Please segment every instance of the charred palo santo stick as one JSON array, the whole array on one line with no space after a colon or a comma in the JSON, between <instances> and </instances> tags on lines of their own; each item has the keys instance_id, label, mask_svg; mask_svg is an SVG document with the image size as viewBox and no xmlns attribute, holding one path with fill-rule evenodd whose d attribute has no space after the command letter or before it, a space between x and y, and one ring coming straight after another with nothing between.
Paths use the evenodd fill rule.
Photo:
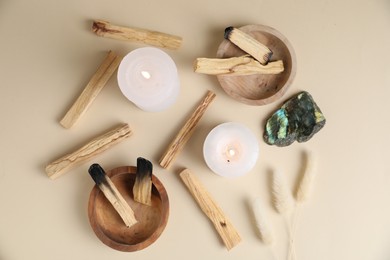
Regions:
<instances>
[{"instance_id":1,"label":"charred palo santo stick","mask_svg":"<svg viewBox=\"0 0 390 260\"><path fill-rule=\"evenodd\" d=\"M269 48L252 37L244 32L236 28L232 27L227 27L224 34L224 38L229 40L241 49L252 56L257 60L263 65L267 64L271 57L273 53Z\"/></svg>"},{"instance_id":2,"label":"charred palo santo stick","mask_svg":"<svg viewBox=\"0 0 390 260\"><path fill-rule=\"evenodd\" d=\"M181 37L168 34L160 32L143 29L126 27L110 24L109 22L101 20L94 20L92 27L93 32L99 36L105 37L118 40L122 40L134 42L140 42L151 45L165 48L174 50L180 48L182 41Z\"/></svg>"},{"instance_id":3,"label":"charred palo santo stick","mask_svg":"<svg viewBox=\"0 0 390 260\"><path fill-rule=\"evenodd\" d=\"M111 77L120 64L121 58L113 52L109 51L106 57L103 62L88 83L81 94L65 115L60 122L61 125L66 128L71 128L87 110L92 103Z\"/></svg>"},{"instance_id":4,"label":"charred palo santo stick","mask_svg":"<svg viewBox=\"0 0 390 260\"><path fill-rule=\"evenodd\" d=\"M132 134L131 130L128 124L124 124L106 133L95 138L77 150L58 159L47 165L45 169L47 174L49 178L54 179L58 178L62 175L67 171L73 168L77 165L95 156L104 151L128 137Z\"/></svg>"},{"instance_id":5,"label":"charred palo santo stick","mask_svg":"<svg viewBox=\"0 0 390 260\"><path fill-rule=\"evenodd\" d=\"M284 68L282 60L270 62L266 65L261 64L250 56L245 54L244 56L228 58L224 59L197 58L194 64L194 72L212 75L241 75L264 74L277 74L283 72Z\"/></svg>"},{"instance_id":6,"label":"charred palo santo stick","mask_svg":"<svg viewBox=\"0 0 390 260\"><path fill-rule=\"evenodd\" d=\"M199 180L187 169L185 169L180 173L180 177L200 207L201 209L214 225L217 231L221 237L224 243L228 250L229 250L238 244L241 240L240 236L232 224L229 220L225 215L222 210L213 199Z\"/></svg>"},{"instance_id":7,"label":"charred palo santo stick","mask_svg":"<svg viewBox=\"0 0 390 260\"><path fill-rule=\"evenodd\" d=\"M153 166L151 162L143 158L139 157L138 159L137 157L137 163L136 178L135 183L133 187L133 192L134 200L141 203L151 206L152 202L151 200L152 184L152 176Z\"/></svg>"},{"instance_id":8,"label":"charred palo santo stick","mask_svg":"<svg viewBox=\"0 0 390 260\"><path fill-rule=\"evenodd\" d=\"M184 125L170 144L165 152L161 158L159 162L161 167L165 168L169 168L172 163L176 157L183 148L186 143L189 139L194 131L197 124L200 120L207 108L215 97L214 93L209 90L205 98L201 102L196 109L188 119Z\"/></svg>"},{"instance_id":9,"label":"charred palo santo stick","mask_svg":"<svg viewBox=\"0 0 390 260\"><path fill-rule=\"evenodd\" d=\"M138 222L135 217L133 211L129 205L122 196L108 176L105 173L102 167L98 164L92 164L89 169L89 173L96 184L114 208L116 210L127 227L130 227Z\"/></svg>"}]
</instances>

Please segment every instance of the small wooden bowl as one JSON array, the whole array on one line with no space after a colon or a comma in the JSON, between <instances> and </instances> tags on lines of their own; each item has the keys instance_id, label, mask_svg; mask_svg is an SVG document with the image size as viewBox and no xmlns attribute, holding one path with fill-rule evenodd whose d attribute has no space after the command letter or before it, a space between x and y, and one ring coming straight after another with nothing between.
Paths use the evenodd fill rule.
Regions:
<instances>
[{"instance_id":1,"label":"small wooden bowl","mask_svg":"<svg viewBox=\"0 0 390 260\"><path fill-rule=\"evenodd\" d=\"M247 25L238 29L250 35L273 51L271 61L279 60L283 60L284 66L284 71L279 74L270 75L260 74L241 76L219 75L217 77L220 84L226 93L236 100L249 105L264 105L272 102L282 97L292 83L296 73L296 60L294 51L288 40L279 32L271 27L260 25ZM241 56L247 54L228 40L224 40L219 47L217 53L217 58L227 58Z\"/></svg>"},{"instance_id":2,"label":"small wooden bowl","mask_svg":"<svg viewBox=\"0 0 390 260\"><path fill-rule=\"evenodd\" d=\"M169 202L166 190L160 181L153 175L152 180L153 185L152 190L152 206L147 206L134 201L132 189L135 182L136 167L128 166L122 166L114 169L107 173L118 190L134 211L138 223L129 228L127 228L116 211L97 186L92 189L89 200L88 209L89 220L92 228L97 236L103 243L112 248L121 251L129 252L136 251L143 249L155 242L163 231L167 223L169 214Z\"/></svg>"}]
</instances>

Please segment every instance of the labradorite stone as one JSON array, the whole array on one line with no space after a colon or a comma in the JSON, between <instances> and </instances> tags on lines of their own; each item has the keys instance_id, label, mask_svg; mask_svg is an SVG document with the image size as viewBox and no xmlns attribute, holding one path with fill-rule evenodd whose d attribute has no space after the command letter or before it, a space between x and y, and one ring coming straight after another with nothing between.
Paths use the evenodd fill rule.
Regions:
<instances>
[{"instance_id":1,"label":"labradorite stone","mask_svg":"<svg viewBox=\"0 0 390 260\"><path fill-rule=\"evenodd\" d=\"M287 146L291 144L295 141L302 142L306 142L325 125L326 120L320 109L315 102L312 97L308 92L303 91L293 97L285 102L280 109L277 110L267 121L265 128L264 138L265 142L271 145L282 146Z\"/></svg>"}]
</instances>

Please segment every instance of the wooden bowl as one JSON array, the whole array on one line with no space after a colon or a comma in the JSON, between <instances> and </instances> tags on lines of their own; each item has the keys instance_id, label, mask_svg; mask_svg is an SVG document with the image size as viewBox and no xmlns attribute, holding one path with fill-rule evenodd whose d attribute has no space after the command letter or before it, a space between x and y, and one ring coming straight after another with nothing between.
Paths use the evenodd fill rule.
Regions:
<instances>
[{"instance_id":1,"label":"wooden bowl","mask_svg":"<svg viewBox=\"0 0 390 260\"><path fill-rule=\"evenodd\" d=\"M219 83L226 93L236 100L249 105L264 105L272 102L282 97L292 83L296 73L296 60L294 51L288 40L278 31L270 27L262 25L245 25L239 29L255 38L257 40L270 48L273 53L271 60L283 60L284 66L284 71L279 74L270 75L260 74L242 76L220 75L217 76ZM224 40L219 47L217 53L217 58L227 58L239 56L247 54L228 40Z\"/></svg>"},{"instance_id":2,"label":"wooden bowl","mask_svg":"<svg viewBox=\"0 0 390 260\"><path fill-rule=\"evenodd\" d=\"M163 231L167 223L169 214L169 202L166 190L160 181L153 175L152 180L153 185L152 190L152 206L144 205L133 200L132 190L135 180L136 167L128 166L116 168L107 173L107 174L124 198L129 204L133 210L138 223L129 228L127 228L116 211L97 186L92 189L89 200L88 209L89 220L92 228L99 239L108 246L116 250L129 252L136 251L143 249L155 242Z\"/></svg>"}]
</instances>

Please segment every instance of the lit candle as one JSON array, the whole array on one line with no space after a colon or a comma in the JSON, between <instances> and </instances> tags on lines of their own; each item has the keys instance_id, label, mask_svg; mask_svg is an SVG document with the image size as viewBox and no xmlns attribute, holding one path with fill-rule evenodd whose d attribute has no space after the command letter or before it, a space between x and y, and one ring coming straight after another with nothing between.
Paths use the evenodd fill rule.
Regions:
<instances>
[{"instance_id":1,"label":"lit candle","mask_svg":"<svg viewBox=\"0 0 390 260\"><path fill-rule=\"evenodd\" d=\"M206 163L211 170L217 174L226 177L237 177L243 175L251 170L255 165L257 161L259 153L259 147L257 138L248 128L241 124L232 122L224 123L217 126L208 134L204 143L203 152Z\"/></svg>"},{"instance_id":2,"label":"lit candle","mask_svg":"<svg viewBox=\"0 0 390 260\"><path fill-rule=\"evenodd\" d=\"M175 64L171 57L163 51L157 48L151 47L143 47L135 50L127 54L120 63L118 70L118 84L122 92L130 101L143 110L153 112L165 110L175 102L179 93L180 87L177 69Z\"/></svg>"}]
</instances>

